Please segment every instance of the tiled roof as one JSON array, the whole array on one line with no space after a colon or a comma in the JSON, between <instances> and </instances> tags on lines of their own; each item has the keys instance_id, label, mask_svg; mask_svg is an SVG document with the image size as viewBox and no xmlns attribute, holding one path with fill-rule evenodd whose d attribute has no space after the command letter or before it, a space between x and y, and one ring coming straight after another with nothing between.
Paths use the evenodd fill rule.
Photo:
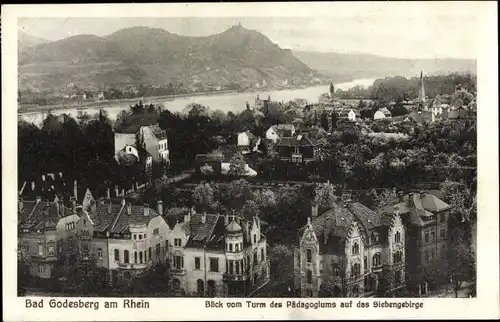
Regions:
<instances>
[{"instance_id":1,"label":"tiled roof","mask_svg":"<svg viewBox=\"0 0 500 322\"><path fill-rule=\"evenodd\" d=\"M202 247L209 244L214 242L214 237L218 240L221 236L217 236L213 235L216 227L219 221L222 220L222 226L224 220L223 216L211 214L205 214L205 223L202 222L202 214L196 214L191 217L189 223L190 236L188 241L185 247ZM222 237L224 236L224 230L222 233ZM222 238L222 241L224 244L224 238ZM218 243L216 239L214 243Z\"/></svg>"},{"instance_id":2,"label":"tiled roof","mask_svg":"<svg viewBox=\"0 0 500 322\"><path fill-rule=\"evenodd\" d=\"M19 225L24 228L39 229L55 229L56 225L60 218L73 214L72 209L69 208L55 202L49 202L41 201L37 204L35 200L30 202L23 202L27 206L26 209L23 205L22 217L19 222Z\"/></svg>"},{"instance_id":3,"label":"tiled roof","mask_svg":"<svg viewBox=\"0 0 500 322\"><path fill-rule=\"evenodd\" d=\"M366 230L370 230L381 226L382 224L381 216L372 210L358 202L355 202L347 204L348 209L353 213L355 217L358 221Z\"/></svg>"},{"instance_id":4,"label":"tiled roof","mask_svg":"<svg viewBox=\"0 0 500 322\"><path fill-rule=\"evenodd\" d=\"M144 215L144 206L132 205L130 206L131 210L130 215L127 210L128 206L126 205L122 206L122 204L105 202L96 204L95 214L91 210L89 213L91 218L95 224L94 229L99 232L109 231L111 233L122 233L126 232L130 225L137 224L148 224L151 218L158 216L156 210L149 206L149 216Z\"/></svg>"},{"instance_id":5,"label":"tiled roof","mask_svg":"<svg viewBox=\"0 0 500 322\"><path fill-rule=\"evenodd\" d=\"M315 139L305 136L297 135L299 136L291 137L284 137L279 140L277 144L277 146L298 147L311 146L315 146L319 145L319 142Z\"/></svg>"},{"instance_id":6,"label":"tiled roof","mask_svg":"<svg viewBox=\"0 0 500 322\"><path fill-rule=\"evenodd\" d=\"M155 135L158 140L162 140L167 138L167 134L165 130L161 129L158 124L156 124L148 126L153 134Z\"/></svg>"},{"instance_id":7,"label":"tiled roof","mask_svg":"<svg viewBox=\"0 0 500 322\"><path fill-rule=\"evenodd\" d=\"M426 122L430 122L432 118L432 112L428 111L411 111L413 112L409 113L407 117L410 119L411 119L417 123L421 124Z\"/></svg>"}]
</instances>

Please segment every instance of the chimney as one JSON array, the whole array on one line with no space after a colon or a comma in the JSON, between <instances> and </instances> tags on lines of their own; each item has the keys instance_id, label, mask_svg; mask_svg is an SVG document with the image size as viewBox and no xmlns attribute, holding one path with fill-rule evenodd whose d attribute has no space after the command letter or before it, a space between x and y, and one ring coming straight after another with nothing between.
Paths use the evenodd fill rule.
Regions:
<instances>
[{"instance_id":1,"label":"chimney","mask_svg":"<svg viewBox=\"0 0 500 322\"><path fill-rule=\"evenodd\" d=\"M107 188L107 198L108 200L111 199L110 194L110 190L111 189Z\"/></svg>"},{"instance_id":2,"label":"chimney","mask_svg":"<svg viewBox=\"0 0 500 322\"><path fill-rule=\"evenodd\" d=\"M204 210L201 217L201 223L204 224L206 223L206 213Z\"/></svg>"},{"instance_id":3,"label":"chimney","mask_svg":"<svg viewBox=\"0 0 500 322\"><path fill-rule=\"evenodd\" d=\"M116 197L119 197L119 193L118 186L115 186L115 193Z\"/></svg>"},{"instance_id":4,"label":"chimney","mask_svg":"<svg viewBox=\"0 0 500 322\"><path fill-rule=\"evenodd\" d=\"M59 216L60 212L60 205L58 196L56 195L54 199L54 203L56 208L56 212Z\"/></svg>"},{"instance_id":5,"label":"chimney","mask_svg":"<svg viewBox=\"0 0 500 322\"><path fill-rule=\"evenodd\" d=\"M71 196L73 197L70 197L70 200L72 204L72 210L75 215L76 211L76 201L75 197Z\"/></svg>"},{"instance_id":6,"label":"chimney","mask_svg":"<svg viewBox=\"0 0 500 322\"><path fill-rule=\"evenodd\" d=\"M124 206L126 205L126 202L124 198L121 200L121 205Z\"/></svg>"},{"instance_id":7,"label":"chimney","mask_svg":"<svg viewBox=\"0 0 500 322\"><path fill-rule=\"evenodd\" d=\"M316 218L318 215L318 206L316 202L312 202L311 205L311 217Z\"/></svg>"},{"instance_id":8,"label":"chimney","mask_svg":"<svg viewBox=\"0 0 500 322\"><path fill-rule=\"evenodd\" d=\"M131 215L132 211L132 206L130 201L128 201L127 204L127 214L130 215Z\"/></svg>"},{"instance_id":9,"label":"chimney","mask_svg":"<svg viewBox=\"0 0 500 322\"><path fill-rule=\"evenodd\" d=\"M77 190L78 192L77 184L77 180L75 180L74 183L74 193L75 203L78 197Z\"/></svg>"},{"instance_id":10,"label":"chimney","mask_svg":"<svg viewBox=\"0 0 500 322\"><path fill-rule=\"evenodd\" d=\"M95 215L96 213L97 204L95 200L91 200L90 208L91 214Z\"/></svg>"},{"instance_id":11,"label":"chimney","mask_svg":"<svg viewBox=\"0 0 500 322\"><path fill-rule=\"evenodd\" d=\"M41 196L37 196L36 198L36 202L38 205L41 201Z\"/></svg>"},{"instance_id":12,"label":"chimney","mask_svg":"<svg viewBox=\"0 0 500 322\"><path fill-rule=\"evenodd\" d=\"M229 223L229 217L226 213L224 216L224 224L226 227Z\"/></svg>"},{"instance_id":13,"label":"chimney","mask_svg":"<svg viewBox=\"0 0 500 322\"><path fill-rule=\"evenodd\" d=\"M18 210L21 211L23 210L24 206L23 198L21 197L19 197L18 202Z\"/></svg>"},{"instance_id":14,"label":"chimney","mask_svg":"<svg viewBox=\"0 0 500 322\"><path fill-rule=\"evenodd\" d=\"M157 212L160 214L158 215L163 215L163 204L162 200L158 200L157 203Z\"/></svg>"},{"instance_id":15,"label":"chimney","mask_svg":"<svg viewBox=\"0 0 500 322\"><path fill-rule=\"evenodd\" d=\"M107 209L108 214L111 214L112 212L112 204L111 200L107 200L109 201L108 204L108 211Z\"/></svg>"},{"instance_id":16,"label":"chimney","mask_svg":"<svg viewBox=\"0 0 500 322\"><path fill-rule=\"evenodd\" d=\"M136 190L139 190L139 185L137 181L135 184Z\"/></svg>"},{"instance_id":17,"label":"chimney","mask_svg":"<svg viewBox=\"0 0 500 322\"><path fill-rule=\"evenodd\" d=\"M64 214L64 201L62 196L58 201L59 206L59 210L62 217Z\"/></svg>"},{"instance_id":18,"label":"chimney","mask_svg":"<svg viewBox=\"0 0 500 322\"><path fill-rule=\"evenodd\" d=\"M63 175L62 172L59 172L59 178L60 176L61 180Z\"/></svg>"},{"instance_id":19,"label":"chimney","mask_svg":"<svg viewBox=\"0 0 500 322\"><path fill-rule=\"evenodd\" d=\"M31 183L31 188L33 192L35 189L35 183L33 180Z\"/></svg>"},{"instance_id":20,"label":"chimney","mask_svg":"<svg viewBox=\"0 0 500 322\"><path fill-rule=\"evenodd\" d=\"M150 214L149 209L149 205L150 204L146 203L144 205L144 216L149 216Z\"/></svg>"},{"instance_id":21,"label":"chimney","mask_svg":"<svg viewBox=\"0 0 500 322\"><path fill-rule=\"evenodd\" d=\"M125 191L123 188L122 191L121 196L124 197L125 197Z\"/></svg>"},{"instance_id":22,"label":"chimney","mask_svg":"<svg viewBox=\"0 0 500 322\"><path fill-rule=\"evenodd\" d=\"M45 182L46 180L46 176L44 174L41 176L43 181Z\"/></svg>"}]
</instances>

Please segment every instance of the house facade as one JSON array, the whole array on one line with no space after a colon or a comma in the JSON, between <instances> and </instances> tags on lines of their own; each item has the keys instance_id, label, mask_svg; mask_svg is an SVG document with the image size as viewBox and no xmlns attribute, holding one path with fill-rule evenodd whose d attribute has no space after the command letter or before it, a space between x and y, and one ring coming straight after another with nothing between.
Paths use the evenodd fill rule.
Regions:
<instances>
[{"instance_id":1,"label":"house facade","mask_svg":"<svg viewBox=\"0 0 500 322\"><path fill-rule=\"evenodd\" d=\"M274 125L269 128L266 132L266 139L273 141L275 143L280 139L284 137L292 137L296 134L296 129L295 125L291 124L277 124L279 125Z\"/></svg>"},{"instance_id":2,"label":"house facade","mask_svg":"<svg viewBox=\"0 0 500 322\"><path fill-rule=\"evenodd\" d=\"M257 151L258 147L260 143L261 139L253 134L249 131L245 131L238 134L237 139L238 148L245 153L246 152Z\"/></svg>"},{"instance_id":3,"label":"house facade","mask_svg":"<svg viewBox=\"0 0 500 322\"><path fill-rule=\"evenodd\" d=\"M75 210L64 206L62 199L55 198L53 202L43 201L41 197L37 197L35 201L29 201L19 200L18 209L18 255L21 263L27 267L31 276L46 280L60 277L58 266L58 261L60 257L62 244L66 241L71 240L77 235L76 224L79 218L76 214Z\"/></svg>"},{"instance_id":4,"label":"house facade","mask_svg":"<svg viewBox=\"0 0 500 322\"><path fill-rule=\"evenodd\" d=\"M168 238L171 230L161 215L163 208L162 202L158 201L156 210L146 204L142 206L134 205L124 199L119 202L109 199L102 199L95 201L92 197L87 204L83 204L80 213L80 219L76 224L81 249L87 256L95 259L97 266L104 268L108 273L108 279L111 284L126 282L138 274L158 263L163 263L167 262L169 249Z\"/></svg>"},{"instance_id":5,"label":"house facade","mask_svg":"<svg viewBox=\"0 0 500 322\"><path fill-rule=\"evenodd\" d=\"M280 139L276 145L280 160L286 161L297 162L306 162L318 160L320 158L321 144L317 139L310 138L306 135L298 135L294 137L284 137Z\"/></svg>"},{"instance_id":6,"label":"house facade","mask_svg":"<svg viewBox=\"0 0 500 322\"><path fill-rule=\"evenodd\" d=\"M407 231L405 245L407 257L406 265L407 273L411 275L411 280L416 284L424 283L428 277L426 271L438 265L441 265L446 260L449 243L449 232L451 206L446 203L431 193L427 192L413 193L403 196L402 202L384 208L382 213L389 213L393 209L397 209L402 219Z\"/></svg>"},{"instance_id":7,"label":"house facade","mask_svg":"<svg viewBox=\"0 0 500 322\"><path fill-rule=\"evenodd\" d=\"M184 215L184 221L176 223L171 233L169 241L172 246L170 251L171 261L171 287L178 295L191 296L243 296L249 294L269 281L269 262L267 258L267 246L266 237L262 234L260 219L256 217L250 219L234 216L216 214L198 213L193 209Z\"/></svg>"},{"instance_id":8,"label":"house facade","mask_svg":"<svg viewBox=\"0 0 500 322\"><path fill-rule=\"evenodd\" d=\"M299 241L294 250L294 282L296 291L303 297L366 297L396 293L405 289L405 230L399 214L395 213L381 216L359 203L348 201L336 203L333 208L318 216L317 206L313 205L312 214L307 223L299 232Z\"/></svg>"}]
</instances>

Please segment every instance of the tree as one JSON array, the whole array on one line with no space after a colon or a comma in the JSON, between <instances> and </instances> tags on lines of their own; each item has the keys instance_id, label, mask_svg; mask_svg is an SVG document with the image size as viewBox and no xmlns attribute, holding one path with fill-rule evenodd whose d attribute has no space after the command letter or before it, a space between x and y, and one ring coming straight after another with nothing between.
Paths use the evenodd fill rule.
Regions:
<instances>
[{"instance_id":1,"label":"tree","mask_svg":"<svg viewBox=\"0 0 500 322\"><path fill-rule=\"evenodd\" d=\"M279 295L282 296L288 295L291 296L288 292L288 287L293 288L294 268L294 262L293 253L290 247L280 244L274 246L269 248L268 253L268 257L270 260L270 270L271 280L275 288L281 291Z\"/></svg>"},{"instance_id":2,"label":"tree","mask_svg":"<svg viewBox=\"0 0 500 322\"><path fill-rule=\"evenodd\" d=\"M332 184L328 183L317 183L315 189L315 196L314 200L316 204L320 207L324 209L330 209L334 205L336 197L335 196L335 188Z\"/></svg>"},{"instance_id":3,"label":"tree","mask_svg":"<svg viewBox=\"0 0 500 322\"><path fill-rule=\"evenodd\" d=\"M234 177L242 176L246 174L246 163L241 153L237 153L230 159L230 163L228 175L231 176L236 176Z\"/></svg>"},{"instance_id":4,"label":"tree","mask_svg":"<svg viewBox=\"0 0 500 322\"><path fill-rule=\"evenodd\" d=\"M328 119L326 113L323 113L320 120L321 126L325 131L328 131L329 129Z\"/></svg>"},{"instance_id":5,"label":"tree","mask_svg":"<svg viewBox=\"0 0 500 322\"><path fill-rule=\"evenodd\" d=\"M277 202L275 193L272 190L268 189L263 189L261 190L257 190L253 192L253 200L262 208L271 208L275 206Z\"/></svg>"},{"instance_id":6,"label":"tree","mask_svg":"<svg viewBox=\"0 0 500 322\"><path fill-rule=\"evenodd\" d=\"M390 205L395 205L399 200L397 193L394 189L385 189L381 191L377 192L377 190L373 189L369 190L369 195L372 197L374 206L375 209L379 209Z\"/></svg>"},{"instance_id":7,"label":"tree","mask_svg":"<svg viewBox=\"0 0 500 322\"><path fill-rule=\"evenodd\" d=\"M442 183L440 188L443 193L443 199L450 204L453 208L453 213L458 217L456 218L460 220L469 222L471 219L471 207L473 203L472 195L467 185L462 182L456 182L448 180Z\"/></svg>"},{"instance_id":8,"label":"tree","mask_svg":"<svg viewBox=\"0 0 500 322\"><path fill-rule=\"evenodd\" d=\"M330 97L332 98L334 97L335 89L333 83L330 83L329 89L330 93Z\"/></svg>"},{"instance_id":9,"label":"tree","mask_svg":"<svg viewBox=\"0 0 500 322\"><path fill-rule=\"evenodd\" d=\"M475 274L475 259L472 255L467 240L468 240L466 231L462 228L454 228L450 234L450 239L452 240L451 247L448 247L447 262L446 260L445 266L447 275L450 276L455 294L455 297L458 297L458 293L462 285L463 281L471 279Z\"/></svg>"},{"instance_id":10,"label":"tree","mask_svg":"<svg viewBox=\"0 0 500 322\"><path fill-rule=\"evenodd\" d=\"M210 184L206 183L204 184L202 183L195 187L195 188L192 193L192 198L195 204L205 210L213 209L215 207L216 203L214 199L214 190Z\"/></svg>"}]
</instances>

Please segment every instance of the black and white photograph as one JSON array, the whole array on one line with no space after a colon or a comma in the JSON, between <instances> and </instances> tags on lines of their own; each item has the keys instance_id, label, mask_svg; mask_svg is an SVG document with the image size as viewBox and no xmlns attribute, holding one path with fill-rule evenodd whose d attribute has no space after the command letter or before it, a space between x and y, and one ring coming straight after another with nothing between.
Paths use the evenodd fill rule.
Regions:
<instances>
[{"instance_id":1,"label":"black and white photograph","mask_svg":"<svg viewBox=\"0 0 500 322\"><path fill-rule=\"evenodd\" d=\"M19 298L130 298L140 302L142 298L204 298L215 301L221 298L289 298L294 301L331 298L375 298L390 302L393 298L476 298L478 219L490 214L478 211L478 139L478 96L478 12L455 11L453 1L429 11L430 3L423 2L385 8L383 12L351 10L343 3L327 3L336 16L253 15L254 4L248 3L248 15L194 16L90 16L19 16L17 20L17 85L17 117L17 174L11 173L11 186L17 181L17 247L17 294ZM480 104L479 110L499 108Z\"/></svg>"}]
</instances>

